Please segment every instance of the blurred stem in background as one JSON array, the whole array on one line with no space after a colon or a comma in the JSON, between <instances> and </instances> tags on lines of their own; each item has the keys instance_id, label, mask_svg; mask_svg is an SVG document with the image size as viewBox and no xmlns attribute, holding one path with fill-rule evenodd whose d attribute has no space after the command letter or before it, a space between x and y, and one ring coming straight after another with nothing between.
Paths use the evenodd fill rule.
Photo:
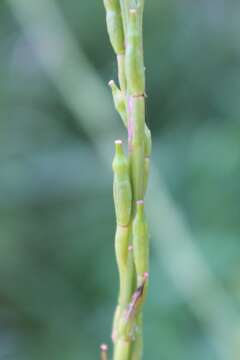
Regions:
<instances>
[{"instance_id":1,"label":"blurred stem in background","mask_svg":"<svg viewBox=\"0 0 240 360\"><path fill-rule=\"evenodd\" d=\"M51 0L43 0L37 4L29 0L7 0L14 14L21 24L27 38L29 38L44 69L62 96L64 101L75 117L88 134L105 163L109 166L112 140L120 132L120 127L112 121L114 115L106 89L100 78L88 61L69 30L55 2ZM239 359L238 354L233 355L236 338L239 334L239 327L240 321L238 313L223 289L208 267L195 244L191 233L182 215L170 197L156 167L152 164L150 188L148 195L149 201L147 205L152 233L153 246L156 254L164 265L176 287L202 325L213 344L219 359ZM85 99L89 100L89 94L91 94L91 104Z\"/></svg>"},{"instance_id":2,"label":"blurred stem in background","mask_svg":"<svg viewBox=\"0 0 240 360\"><path fill-rule=\"evenodd\" d=\"M116 55L118 64L119 90L113 80L109 83L112 89L114 103L118 112L128 130L128 157L125 156L121 139L115 142L115 156L113 162L114 180L113 189L117 227L116 231L115 242L116 255L119 273L120 286L118 303L115 311L113 327L114 360L141 360L143 351L142 329L143 325L142 316L142 309L146 294L148 278L149 245L148 240L148 229L144 213L144 198L147 186L149 171L149 160L151 152L151 134L145 122L145 71L143 55L142 30L143 2L137 1L132 4L125 0L104 0L107 28L111 44Z\"/></svg>"}]
</instances>

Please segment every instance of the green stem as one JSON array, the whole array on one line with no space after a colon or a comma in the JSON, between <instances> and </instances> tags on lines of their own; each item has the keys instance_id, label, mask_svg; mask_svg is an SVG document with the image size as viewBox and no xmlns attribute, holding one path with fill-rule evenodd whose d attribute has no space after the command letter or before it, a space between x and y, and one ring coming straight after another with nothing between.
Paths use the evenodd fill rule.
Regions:
<instances>
[{"instance_id":1,"label":"green stem","mask_svg":"<svg viewBox=\"0 0 240 360\"><path fill-rule=\"evenodd\" d=\"M149 251L147 226L144 214L144 196L146 191L148 180L151 149L151 134L145 122L145 72L143 54L142 20L143 18L144 0L108 0L104 0L107 12L113 11L113 4L115 13L114 17L107 15L108 30L111 42L117 56L120 90L112 80L110 83L115 107L128 130L128 160L124 156L121 140L115 143L116 151L113 163L114 179L114 198L117 227L115 239L115 246L120 285L118 304L115 313L113 326L114 360L142 360L142 308L146 297L148 281L148 261ZM124 51L120 51L119 43L119 31L123 33L124 43ZM121 23L117 15L120 8ZM110 22L113 18L115 26ZM119 29L116 28L118 22Z\"/></svg>"}]
</instances>

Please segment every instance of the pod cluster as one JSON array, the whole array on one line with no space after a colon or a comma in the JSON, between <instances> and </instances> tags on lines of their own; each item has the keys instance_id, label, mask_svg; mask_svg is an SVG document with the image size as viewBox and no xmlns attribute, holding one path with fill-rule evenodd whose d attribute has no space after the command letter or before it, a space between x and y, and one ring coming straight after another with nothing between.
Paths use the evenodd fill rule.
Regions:
<instances>
[{"instance_id":1,"label":"pod cluster","mask_svg":"<svg viewBox=\"0 0 240 360\"><path fill-rule=\"evenodd\" d=\"M120 282L118 304L115 311L113 326L112 337L114 344L114 360L140 360L142 356L142 307L145 300L148 279L149 245L148 228L145 213L144 199L147 187L152 143L151 138L151 133L145 121L145 68L144 64L142 32L143 0L103 0L105 4L107 28L111 44L116 55L118 68L118 79L119 87L112 79L109 83L111 89L115 108L127 129L128 137L128 145L125 150L122 139L115 141L115 153L112 166L113 170L113 192L116 220L115 250Z\"/></svg>"}]
</instances>

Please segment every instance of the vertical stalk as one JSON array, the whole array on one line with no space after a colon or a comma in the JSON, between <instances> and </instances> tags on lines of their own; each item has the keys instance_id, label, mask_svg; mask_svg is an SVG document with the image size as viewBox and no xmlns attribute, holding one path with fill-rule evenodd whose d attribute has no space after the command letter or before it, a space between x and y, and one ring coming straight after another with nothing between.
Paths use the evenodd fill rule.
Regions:
<instances>
[{"instance_id":1,"label":"vertical stalk","mask_svg":"<svg viewBox=\"0 0 240 360\"><path fill-rule=\"evenodd\" d=\"M142 326L143 328L142 310L146 295L148 279L148 259L149 255L148 230L144 212L144 198L147 188L151 150L151 133L145 122L145 73L143 51L143 37L142 24L144 4L144 0L103 0L106 10L107 27L110 41L117 56L119 88L112 79L109 83L111 88L115 107L127 129L128 135L128 157L124 154L121 140L115 141L115 154L113 162L114 181L113 188L117 228L115 238L115 249L119 275L119 292L118 303L114 316L112 337L114 344L114 360L141 360L143 351Z\"/></svg>"}]
</instances>

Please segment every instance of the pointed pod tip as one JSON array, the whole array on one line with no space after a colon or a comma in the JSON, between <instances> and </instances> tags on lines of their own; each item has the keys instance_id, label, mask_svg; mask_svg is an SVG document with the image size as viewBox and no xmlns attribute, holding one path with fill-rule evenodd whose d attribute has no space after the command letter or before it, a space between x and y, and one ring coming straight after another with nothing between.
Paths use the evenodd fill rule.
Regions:
<instances>
[{"instance_id":1,"label":"pointed pod tip","mask_svg":"<svg viewBox=\"0 0 240 360\"><path fill-rule=\"evenodd\" d=\"M142 200L137 200L136 203L138 206L143 206L144 204L144 200L140 199Z\"/></svg>"},{"instance_id":2,"label":"pointed pod tip","mask_svg":"<svg viewBox=\"0 0 240 360\"><path fill-rule=\"evenodd\" d=\"M103 352L107 352L108 350L108 345L106 344L101 344L100 346L100 350Z\"/></svg>"},{"instance_id":3,"label":"pointed pod tip","mask_svg":"<svg viewBox=\"0 0 240 360\"><path fill-rule=\"evenodd\" d=\"M149 277L149 273L147 272L145 272L143 276L144 277L144 281L147 281Z\"/></svg>"},{"instance_id":4,"label":"pointed pod tip","mask_svg":"<svg viewBox=\"0 0 240 360\"><path fill-rule=\"evenodd\" d=\"M115 83L114 80L110 80L108 83L108 84L111 88L114 87Z\"/></svg>"},{"instance_id":5,"label":"pointed pod tip","mask_svg":"<svg viewBox=\"0 0 240 360\"><path fill-rule=\"evenodd\" d=\"M121 156L124 155L123 145L123 141L120 139L116 140L115 141L115 153L117 156Z\"/></svg>"}]
</instances>

